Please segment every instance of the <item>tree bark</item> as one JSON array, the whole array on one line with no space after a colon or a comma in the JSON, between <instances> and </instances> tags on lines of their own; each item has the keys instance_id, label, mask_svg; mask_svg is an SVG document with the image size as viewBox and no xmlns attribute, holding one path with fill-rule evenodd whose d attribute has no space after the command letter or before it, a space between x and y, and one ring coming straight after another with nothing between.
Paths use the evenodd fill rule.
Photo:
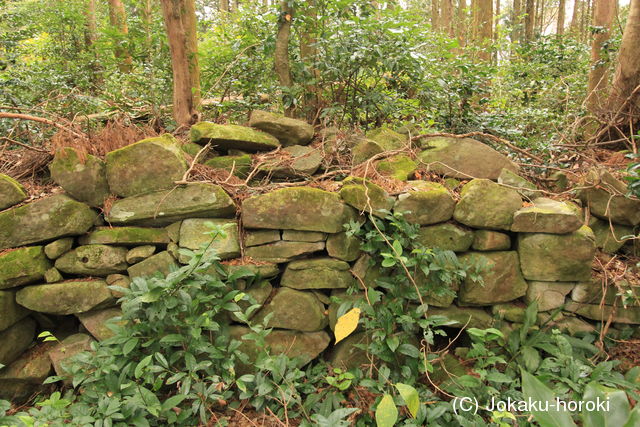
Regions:
<instances>
[{"instance_id":1,"label":"tree bark","mask_svg":"<svg viewBox=\"0 0 640 427\"><path fill-rule=\"evenodd\" d=\"M321 106L321 91L319 87L319 82L321 76L319 70L315 67L315 63L318 53L316 45L317 13L316 0L308 0L305 4L305 8L301 11L301 15L305 17L307 21L304 29L300 31L300 55L301 59L307 68L313 80L313 83L305 85L306 92L304 102L304 108L307 112L307 120L314 120Z\"/></svg>"},{"instance_id":2,"label":"tree bark","mask_svg":"<svg viewBox=\"0 0 640 427\"><path fill-rule=\"evenodd\" d=\"M440 28L440 0L431 0L431 23L432 29L437 32Z\"/></svg>"},{"instance_id":3,"label":"tree bark","mask_svg":"<svg viewBox=\"0 0 640 427\"><path fill-rule=\"evenodd\" d=\"M461 48L465 46L468 35L467 31L468 27L467 7L466 0L459 0L457 14L457 22L456 26L457 28L458 42Z\"/></svg>"},{"instance_id":4,"label":"tree bark","mask_svg":"<svg viewBox=\"0 0 640 427\"><path fill-rule=\"evenodd\" d=\"M525 13L525 41L529 42L533 41L535 18L535 4L534 0L526 0Z\"/></svg>"},{"instance_id":5,"label":"tree bark","mask_svg":"<svg viewBox=\"0 0 640 427\"><path fill-rule=\"evenodd\" d=\"M450 37L455 37L453 25L453 0L441 0L441 27L442 31L446 33Z\"/></svg>"},{"instance_id":6,"label":"tree bark","mask_svg":"<svg viewBox=\"0 0 640 427\"><path fill-rule=\"evenodd\" d=\"M513 0L512 19L512 25L511 40L514 42L520 42L522 39L522 0Z\"/></svg>"},{"instance_id":7,"label":"tree bark","mask_svg":"<svg viewBox=\"0 0 640 427\"><path fill-rule=\"evenodd\" d=\"M290 8L287 0L281 1L280 16L278 22L278 27L275 44L274 66L280 85L287 88L293 88L293 83L289 60L289 43L291 31L291 22L293 18L293 8ZM285 115L292 116L293 114L294 105L292 104L285 108Z\"/></svg>"},{"instance_id":8,"label":"tree bark","mask_svg":"<svg viewBox=\"0 0 640 427\"><path fill-rule=\"evenodd\" d=\"M573 9L571 22L569 28L571 33L575 34L577 33L580 26L580 18L581 0L575 0Z\"/></svg>"},{"instance_id":9,"label":"tree bark","mask_svg":"<svg viewBox=\"0 0 640 427\"><path fill-rule=\"evenodd\" d=\"M145 46L147 61L151 61L151 53L153 45L152 40L152 33L151 28L153 9L151 0L144 0L144 3L142 13L142 18L145 34Z\"/></svg>"},{"instance_id":10,"label":"tree bark","mask_svg":"<svg viewBox=\"0 0 640 427\"><path fill-rule=\"evenodd\" d=\"M591 112L596 113L606 108L603 104L603 99L604 91L608 85L608 63L605 62L607 55L603 53L603 49L610 36L610 30L614 19L617 0L595 0L593 24L598 30L594 36L591 47L591 69L589 75L588 84L587 107Z\"/></svg>"},{"instance_id":11,"label":"tree bark","mask_svg":"<svg viewBox=\"0 0 640 427\"><path fill-rule=\"evenodd\" d=\"M224 12L229 12L229 0L219 0L219 10L223 11Z\"/></svg>"},{"instance_id":12,"label":"tree bark","mask_svg":"<svg viewBox=\"0 0 640 427\"><path fill-rule=\"evenodd\" d=\"M631 0L629 8L629 13L625 27L619 52L617 65L608 102L610 111L621 118L623 123L636 122L640 115L640 56L638 53L638 46L640 46L640 0Z\"/></svg>"},{"instance_id":13,"label":"tree bark","mask_svg":"<svg viewBox=\"0 0 640 427\"><path fill-rule=\"evenodd\" d=\"M491 61L491 54L490 49L493 38L493 0L474 0L474 26L476 37L474 37L476 43L481 49L478 55L479 58L484 61Z\"/></svg>"},{"instance_id":14,"label":"tree bark","mask_svg":"<svg viewBox=\"0 0 640 427\"><path fill-rule=\"evenodd\" d=\"M132 58L126 44L126 40L128 36L128 27L126 17L126 12L123 4L121 0L109 0L109 10L110 24L117 30L119 37L114 52L115 56L120 60L118 67L122 73L129 73L132 69Z\"/></svg>"},{"instance_id":15,"label":"tree bark","mask_svg":"<svg viewBox=\"0 0 640 427\"><path fill-rule=\"evenodd\" d=\"M197 105L198 107L200 89L197 56L197 42L193 38L196 22L194 0L161 0L163 15L171 53L173 77L173 114L176 121L179 125L188 125L193 123L198 119ZM190 24L193 28L187 28ZM192 13L192 16L185 16Z\"/></svg>"},{"instance_id":16,"label":"tree bark","mask_svg":"<svg viewBox=\"0 0 640 427\"><path fill-rule=\"evenodd\" d=\"M566 4L566 0L559 0L558 12L556 30L556 34L559 35L563 35L564 33L565 19Z\"/></svg>"}]
</instances>

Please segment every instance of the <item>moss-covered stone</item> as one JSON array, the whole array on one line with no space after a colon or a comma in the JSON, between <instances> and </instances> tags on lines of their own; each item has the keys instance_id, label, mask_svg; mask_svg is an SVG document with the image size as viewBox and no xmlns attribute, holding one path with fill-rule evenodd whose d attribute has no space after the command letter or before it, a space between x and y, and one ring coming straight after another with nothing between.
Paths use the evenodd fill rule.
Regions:
<instances>
[{"instance_id":1,"label":"moss-covered stone","mask_svg":"<svg viewBox=\"0 0 640 427\"><path fill-rule=\"evenodd\" d=\"M46 271L52 266L50 261L46 257L42 246L35 246L16 249L4 253L0 253L0 289L10 288L38 281L42 279Z\"/></svg>"},{"instance_id":2,"label":"moss-covered stone","mask_svg":"<svg viewBox=\"0 0 640 427\"><path fill-rule=\"evenodd\" d=\"M411 184L411 190L406 193L399 195L394 207L394 212L404 213L404 218L409 222L421 225L428 225L446 221L452 218L455 206L455 202L452 196L446 188L438 183L422 181L409 181L408 184Z\"/></svg>"},{"instance_id":3,"label":"moss-covered stone","mask_svg":"<svg viewBox=\"0 0 640 427\"><path fill-rule=\"evenodd\" d=\"M237 303L244 314L250 306L257 305L262 306L269 298L273 292L273 287L267 280L262 280L245 290L244 288L244 292L250 299L250 301L242 300ZM229 315L231 320L240 323L247 323L241 320L233 313ZM251 312L248 316L248 319L252 319L260 310Z\"/></svg>"},{"instance_id":4,"label":"moss-covered stone","mask_svg":"<svg viewBox=\"0 0 640 427\"><path fill-rule=\"evenodd\" d=\"M579 303L569 300L565 306L565 310L575 313L585 318L601 322L609 322L625 324L640 324L640 307L636 306L621 307L617 307L609 305L589 304Z\"/></svg>"},{"instance_id":5,"label":"moss-covered stone","mask_svg":"<svg viewBox=\"0 0 640 427\"><path fill-rule=\"evenodd\" d=\"M486 145L474 139L466 138L431 137L422 140L422 146L424 150L419 156L422 163L434 172L450 177L463 179L478 178L497 180L504 168L516 172L517 168L508 158Z\"/></svg>"},{"instance_id":6,"label":"moss-covered stone","mask_svg":"<svg viewBox=\"0 0 640 427\"><path fill-rule=\"evenodd\" d=\"M360 292L352 294L348 294L346 290L342 289L336 289L331 291L331 295L329 299L328 312L329 326L331 330L335 332L335 327L338 317L338 312L340 311L340 307L345 304L342 314L343 314L350 310L355 305L360 302L366 302L366 298L364 294ZM356 331L361 330L360 326L357 326Z\"/></svg>"},{"instance_id":7,"label":"moss-covered stone","mask_svg":"<svg viewBox=\"0 0 640 427\"><path fill-rule=\"evenodd\" d=\"M523 304L518 302L512 302L508 303L504 303L496 304L491 307L492 313L499 319L505 320L511 322L519 323L523 323L525 319L527 307Z\"/></svg>"},{"instance_id":8,"label":"moss-covered stone","mask_svg":"<svg viewBox=\"0 0 640 427\"><path fill-rule=\"evenodd\" d=\"M376 142L386 151L397 149L401 148L408 144L408 136L400 134L386 127L381 127L379 128L373 129L367 132L366 135L367 138Z\"/></svg>"},{"instance_id":9,"label":"moss-covered stone","mask_svg":"<svg viewBox=\"0 0 640 427\"><path fill-rule=\"evenodd\" d=\"M58 258L65 253L69 251L72 247L74 242L73 238L69 237L56 240L44 246L44 250L45 254L49 259L54 260Z\"/></svg>"},{"instance_id":10,"label":"moss-covered stone","mask_svg":"<svg viewBox=\"0 0 640 427\"><path fill-rule=\"evenodd\" d=\"M378 162L376 166L377 171L385 175L387 175L401 181L406 181L412 178L414 173L417 168L417 162L412 159L408 156L403 154L399 154L387 158Z\"/></svg>"},{"instance_id":11,"label":"moss-covered stone","mask_svg":"<svg viewBox=\"0 0 640 427\"><path fill-rule=\"evenodd\" d=\"M145 245L141 246L138 246L131 249L127 252L126 257L126 262L129 264L135 264L142 261L147 258L151 257L155 253L156 247L152 245Z\"/></svg>"},{"instance_id":12,"label":"moss-covered stone","mask_svg":"<svg viewBox=\"0 0 640 427\"><path fill-rule=\"evenodd\" d=\"M249 154L245 154L239 155L218 156L206 161L204 164L207 166L218 169L224 169L228 171L232 171L232 174L241 178L246 178L251 171L252 159Z\"/></svg>"},{"instance_id":13,"label":"moss-covered stone","mask_svg":"<svg viewBox=\"0 0 640 427\"><path fill-rule=\"evenodd\" d=\"M54 267L52 267L46 271L44 275L44 279L46 283L54 283L59 282L63 280L63 277L59 270Z\"/></svg>"},{"instance_id":14,"label":"moss-covered stone","mask_svg":"<svg viewBox=\"0 0 640 427\"><path fill-rule=\"evenodd\" d=\"M259 324L261 324L267 315L272 315L267 326L276 328L310 332L318 331L324 329L328 324L328 318L325 312L325 307L317 298L313 293L295 290L287 287L282 287L277 290L270 302L266 305L254 316L253 320Z\"/></svg>"},{"instance_id":15,"label":"moss-covered stone","mask_svg":"<svg viewBox=\"0 0 640 427\"><path fill-rule=\"evenodd\" d=\"M281 281L281 285L296 289L330 289L347 288L353 284L355 279L351 274L349 270L350 266L346 262L326 257L320 258L293 261L288 264L283 274Z\"/></svg>"},{"instance_id":16,"label":"moss-covered stone","mask_svg":"<svg viewBox=\"0 0 640 427\"><path fill-rule=\"evenodd\" d=\"M30 311L16 303L15 296L16 291L0 291L0 331L7 329L9 327L25 317L29 314Z\"/></svg>"},{"instance_id":17,"label":"moss-covered stone","mask_svg":"<svg viewBox=\"0 0 640 427\"><path fill-rule=\"evenodd\" d=\"M64 380L65 384L70 385L71 379L67 370L68 366L67 365L69 360L80 353L91 350L91 345L94 341L89 335L80 333L69 336L56 345L52 351L50 351L49 356L53 365L56 375L65 378Z\"/></svg>"},{"instance_id":18,"label":"moss-covered stone","mask_svg":"<svg viewBox=\"0 0 640 427\"><path fill-rule=\"evenodd\" d=\"M513 300L523 296L527 290L527 283L524 279L519 267L518 253L514 251L501 251L499 252L474 252L462 255L459 261L473 265L484 265L488 268L480 273L484 283L477 282L468 278L462 283L458 296L460 305L489 305Z\"/></svg>"},{"instance_id":19,"label":"moss-covered stone","mask_svg":"<svg viewBox=\"0 0 640 427\"><path fill-rule=\"evenodd\" d=\"M114 202L106 217L108 222L115 225L141 224L146 225L168 225L181 219L197 217L203 218L230 217L235 216L235 205L227 193L218 185L202 183L192 183L167 191L160 191L153 193L125 198Z\"/></svg>"},{"instance_id":20,"label":"moss-covered stone","mask_svg":"<svg viewBox=\"0 0 640 427\"><path fill-rule=\"evenodd\" d=\"M13 206L25 200L28 196L23 186L12 178L4 174L0 174L0 211Z\"/></svg>"},{"instance_id":21,"label":"moss-covered stone","mask_svg":"<svg viewBox=\"0 0 640 427\"><path fill-rule=\"evenodd\" d=\"M327 240L327 235L326 233L311 231L283 230L282 235L282 240L287 241L310 242L319 242Z\"/></svg>"},{"instance_id":22,"label":"moss-covered stone","mask_svg":"<svg viewBox=\"0 0 640 427\"><path fill-rule=\"evenodd\" d=\"M54 159L49 165L52 179L74 198L87 204L94 207L99 207L103 205L104 201L109 195L109 187L106 176L106 167L104 161L88 153L81 157L74 148L67 147L56 152Z\"/></svg>"},{"instance_id":23,"label":"moss-covered stone","mask_svg":"<svg viewBox=\"0 0 640 427\"><path fill-rule=\"evenodd\" d=\"M549 311L560 307L565 303L565 298L572 290L576 284L575 282L552 282L530 281L529 280L527 292L525 296L525 301L528 305L533 302L537 302L539 311Z\"/></svg>"},{"instance_id":24,"label":"moss-covered stone","mask_svg":"<svg viewBox=\"0 0 640 427\"><path fill-rule=\"evenodd\" d=\"M582 226L582 221L580 217L580 210L566 202L561 202L546 198L541 197L534 200L532 206L523 207L514 213L511 230L515 232L540 233L562 234L574 232Z\"/></svg>"},{"instance_id":25,"label":"moss-covered stone","mask_svg":"<svg viewBox=\"0 0 640 427\"><path fill-rule=\"evenodd\" d=\"M43 389L43 383L49 375L52 369L52 365L48 353L54 344L49 342L40 344L30 349L21 355L12 363L4 369L0 370L0 399L5 399L15 402L22 403L27 401L27 399Z\"/></svg>"},{"instance_id":26,"label":"moss-covered stone","mask_svg":"<svg viewBox=\"0 0 640 427\"><path fill-rule=\"evenodd\" d=\"M108 327L108 322L112 319L122 316L122 312L120 308L108 308L103 310L96 310L76 315L84 327L93 337L99 341L112 337L114 334L113 330Z\"/></svg>"},{"instance_id":27,"label":"moss-covered stone","mask_svg":"<svg viewBox=\"0 0 640 427\"><path fill-rule=\"evenodd\" d=\"M630 291L636 298L640 297L640 287L636 286L632 286L625 280L621 280L615 283L608 282L604 288L599 278L587 281L576 283L571 293L571 298L574 302L593 304L601 304L614 305L618 299L618 306L620 298L618 294Z\"/></svg>"},{"instance_id":28,"label":"moss-covered stone","mask_svg":"<svg viewBox=\"0 0 640 427\"><path fill-rule=\"evenodd\" d=\"M62 315L81 313L111 304L113 299L105 281L92 279L76 279L53 284L41 284L28 286L18 291L16 295L16 301L21 305L31 310L43 313Z\"/></svg>"},{"instance_id":29,"label":"moss-covered stone","mask_svg":"<svg viewBox=\"0 0 640 427\"><path fill-rule=\"evenodd\" d=\"M234 258L240 256L240 246L237 221L233 220L219 219L187 219L182 222L180 233L180 247L195 250L200 248L204 245L208 245L211 240L211 236L205 233L210 232L211 229L208 224L210 223L216 226L220 226L224 227L225 237L217 236L213 242L209 245L209 251L213 252L222 260ZM190 257L180 254L179 262L188 262Z\"/></svg>"},{"instance_id":30,"label":"moss-covered stone","mask_svg":"<svg viewBox=\"0 0 640 427\"><path fill-rule=\"evenodd\" d=\"M120 298L124 295L123 291L116 288L128 289L130 288L131 280L128 275L118 274L111 274L106 277L105 280L110 289L113 298Z\"/></svg>"},{"instance_id":31,"label":"moss-covered stone","mask_svg":"<svg viewBox=\"0 0 640 427\"><path fill-rule=\"evenodd\" d=\"M0 212L0 249L15 247L52 240L62 237L82 234L92 227L98 214L85 204L76 201L65 195L54 195L25 205Z\"/></svg>"},{"instance_id":32,"label":"moss-covered stone","mask_svg":"<svg viewBox=\"0 0 640 427\"><path fill-rule=\"evenodd\" d=\"M537 233L522 233L518 235L518 251L523 275L527 280L550 281L585 281L590 279L591 273L591 267L595 252L595 238L590 228L583 225L577 232L560 235Z\"/></svg>"},{"instance_id":33,"label":"moss-covered stone","mask_svg":"<svg viewBox=\"0 0 640 427\"><path fill-rule=\"evenodd\" d=\"M474 238L473 231L452 223L446 223L423 227L419 229L417 241L424 246L428 248L438 248L444 250L450 250L456 252L464 252L468 250L473 242Z\"/></svg>"},{"instance_id":34,"label":"moss-covered stone","mask_svg":"<svg viewBox=\"0 0 640 427\"><path fill-rule=\"evenodd\" d=\"M235 125L222 125L209 122L200 122L191 127L190 134L191 141L203 145L209 143L224 150L235 149L252 152L259 151L267 151L272 150L280 146L278 139L273 136L263 132L247 127Z\"/></svg>"},{"instance_id":35,"label":"moss-covered stone","mask_svg":"<svg viewBox=\"0 0 640 427\"><path fill-rule=\"evenodd\" d=\"M453 324L447 326L455 328L473 328L486 329L491 327L495 324L495 319L488 312L483 309L478 308L460 307L452 305L445 308L429 307L427 313L428 317L435 316L442 316L454 322Z\"/></svg>"},{"instance_id":36,"label":"moss-covered stone","mask_svg":"<svg viewBox=\"0 0 640 427\"><path fill-rule=\"evenodd\" d=\"M163 251L146 259L143 261L132 266L127 269L128 274L130 278L155 276L158 272L164 276L168 275L172 270L178 268L176 261L167 251Z\"/></svg>"},{"instance_id":37,"label":"moss-covered stone","mask_svg":"<svg viewBox=\"0 0 640 427\"><path fill-rule=\"evenodd\" d=\"M370 335L365 332L358 332L349 336L334 346L330 351L326 358L327 362L333 367L347 370L357 368L363 365L372 363L367 355L367 350L360 347L367 347L372 340Z\"/></svg>"},{"instance_id":38,"label":"moss-covered stone","mask_svg":"<svg viewBox=\"0 0 640 427\"><path fill-rule=\"evenodd\" d=\"M244 243L245 247L257 246L278 241L281 239L280 232L279 230L246 230L244 236Z\"/></svg>"},{"instance_id":39,"label":"moss-covered stone","mask_svg":"<svg viewBox=\"0 0 640 427\"><path fill-rule=\"evenodd\" d=\"M95 244L128 246L147 245L164 245L169 244L170 240L166 229L160 228L130 227L97 227L86 235L79 238L79 243L83 245Z\"/></svg>"},{"instance_id":40,"label":"moss-covered stone","mask_svg":"<svg viewBox=\"0 0 640 427\"><path fill-rule=\"evenodd\" d=\"M106 154L106 164L107 178L111 192L122 197L128 197L173 188L175 181L181 180L188 167L188 163L177 141L169 133L159 137L149 138L113 151Z\"/></svg>"},{"instance_id":41,"label":"moss-covered stone","mask_svg":"<svg viewBox=\"0 0 640 427\"><path fill-rule=\"evenodd\" d=\"M369 139L365 139L357 143L352 150L352 162L354 166L360 164L377 155L385 151L378 143L374 141Z\"/></svg>"},{"instance_id":42,"label":"moss-covered stone","mask_svg":"<svg viewBox=\"0 0 640 427\"><path fill-rule=\"evenodd\" d=\"M520 195L524 198L528 199L532 199L536 198L539 193L537 191L537 187L533 184L509 169L502 169L497 181L500 184L502 184L517 190Z\"/></svg>"},{"instance_id":43,"label":"moss-covered stone","mask_svg":"<svg viewBox=\"0 0 640 427\"><path fill-rule=\"evenodd\" d=\"M183 221L177 221L165 227L165 231L166 231L170 241L176 243L180 242L179 241L179 237L180 229L182 222Z\"/></svg>"},{"instance_id":44,"label":"moss-covered stone","mask_svg":"<svg viewBox=\"0 0 640 427\"><path fill-rule=\"evenodd\" d=\"M377 281L380 278L384 276L382 270L369 255L363 253L353 266L352 270L352 274L356 277L358 281L364 284L365 286L374 288L378 286Z\"/></svg>"},{"instance_id":45,"label":"moss-covered stone","mask_svg":"<svg viewBox=\"0 0 640 427\"><path fill-rule=\"evenodd\" d=\"M356 177L348 177L343 181L343 185L339 193L344 202L361 212L366 212L383 218L386 214L380 210L390 211L394 203L394 201L383 188L367 180Z\"/></svg>"},{"instance_id":46,"label":"moss-covered stone","mask_svg":"<svg viewBox=\"0 0 640 427\"><path fill-rule=\"evenodd\" d=\"M489 229L509 230L513 221L513 215L522 205L522 200L519 194L514 190L502 186L487 179L474 179L465 185L462 190L460 199L454 211L454 219L461 223L474 228Z\"/></svg>"},{"instance_id":47,"label":"moss-covered stone","mask_svg":"<svg viewBox=\"0 0 640 427\"><path fill-rule=\"evenodd\" d=\"M617 224L633 226L640 224L640 200L631 198L626 196L628 191L626 184L618 180L609 173L600 171L594 171L587 175L584 185L586 187L579 194L581 199L590 210L593 215L603 219L608 219Z\"/></svg>"},{"instance_id":48,"label":"moss-covered stone","mask_svg":"<svg viewBox=\"0 0 640 427\"><path fill-rule=\"evenodd\" d=\"M624 244L632 239L635 234L633 227L608 222L592 216L589 222L589 226L594 233L596 245L596 247L602 249L603 252L613 254L620 250Z\"/></svg>"},{"instance_id":49,"label":"moss-covered stone","mask_svg":"<svg viewBox=\"0 0 640 427\"><path fill-rule=\"evenodd\" d=\"M473 250L480 251L494 251L509 250L511 247L511 239L508 234L487 230L476 230L474 233L474 237L472 245Z\"/></svg>"},{"instance_id":50,"label":"moss-covered stone","mask_svg":"<svg viewBox=\"0 0 640 427\"><path fill-rule=\"evenodd\" d=\"M267 160L259 166L259 170L272 176L278 178L284 178L304 176L309 176L314 174L319 168L322 163L323 157L321 152L317 149L310 147L295 145L286 148L282 150L283 156Z\"/></svg>"},{"instance_id":51,"label":"moss-covered stone","mask_svg":"<svg viewBox=\"0 0 640 427\"><path fill-rule=\"evenodd\" d=\"M35 336L36 322L30 318L26 318L14 324L0 333L0 364L5 366L10 364L18 358L31 344Z\"/></svg>"},{"instance_id":52,"label":"moss-covered stone","mask_svg":"<svg viewBox=\"0 0 640 427\"><path fill-rule=\"evenodd\" d=\"M128 252L126 248L103 245L85 245L68 252L56 260L55 267L62 272L71 274L97 276L104 276L125 271L127 268L126 256Z\"/></svg>"},{"instance_id":53,"label":"moss-covered stone","mask_svg":"<svg viewBox=\"0 0 640 427\"><path fill-rule=\"evenodd\" d=\"M362 243L356 236L350 236L345 232L330 235L327 240L326 245L327 252L331 257L348 262L357 260L361 253L361 247Z\"/></svg>"},{"instance_id":54,"label":"moss-covered stone","mask_svg":"<svg viewBox=\"0 0 640 427\"><path fill-rule=\"evenodd\" d=\"M306 231L317 231L331 233L343 231L343 225L355 218L355 211L341 201L339 195L311 187L292 187L278 190L265 194L246 199L242 205L243 225L248 228L287 229Z\"/></svg>"},{"instance_id":55,"label":"moss-covered stone","mask_svg":"<svg viewBox=\"0 0 640 427\"><path fill-rule=\"evenodd\" d=\"M325 249L325 242L304 242L278 241L268 244L246 248L245 255L255 260L276 263L283 263L304 255L308 255Z\"/></svg>"},{"instance_id":56,"label":"moss-covered stone","mask_svg":"<svg viewBox=\"0 0 640 427\"><path fill-rule=\"evenodd\" d=\"M277 138L283 146L300 145L307 145L312 139L314 134L314 130L313 126L303 121L278 115L264 111L258 110L254 110L250 115L249 125L269 134Z\"/></svg>"},{"instance_id":57,"label":"moss-covered stone","mask_svg":"<svg viewBox=\"0 0 640 427\"><path fill-rule=\"evenodd\" d=\"M223 264L223 268L227 271L227 274L231 275L236 273L241 270L245 270L250 273L258 276L261 278L272 278L277 276L280 272L278 265L274 263L263 263L259 264L230 265Z\"/></svg>"}]
</instances>

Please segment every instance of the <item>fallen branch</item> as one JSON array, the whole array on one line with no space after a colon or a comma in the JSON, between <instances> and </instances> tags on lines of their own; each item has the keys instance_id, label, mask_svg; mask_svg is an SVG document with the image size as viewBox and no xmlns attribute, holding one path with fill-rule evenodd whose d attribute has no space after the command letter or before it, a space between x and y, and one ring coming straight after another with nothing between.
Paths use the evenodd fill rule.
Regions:
<instances>
[{"instance_id":1,"label":"fallen branch","mask_svg":"<svg viewBox=\"0 0 640 427\"><path fill-rule=\"evenodd\" d=\"M64 126L51 120L44 118L25 114L13 113L0 112L0 119L4 118L11 119L24 120L33 121L53 126L57 128L71 133L75 136L79 138L85 138L84 134L81 134L69 127Z\"/></svg>"}]
</instances>

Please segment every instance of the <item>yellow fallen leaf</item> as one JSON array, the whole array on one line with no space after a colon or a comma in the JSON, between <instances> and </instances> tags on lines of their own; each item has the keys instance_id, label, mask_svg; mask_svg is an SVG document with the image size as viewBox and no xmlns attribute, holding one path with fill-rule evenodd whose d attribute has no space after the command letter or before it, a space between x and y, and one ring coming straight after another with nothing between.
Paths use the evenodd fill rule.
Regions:
<instances>
[{"instance_id":1,"label":"yellow fallen leaf","mask_svg":"<svg viewBox=\"0 0 640 427\"><path fill-rule=\"evenodd\" d=\"M357 308L353 308L343 315L338 318L335 327L335 332L336 344L342 340L350 335L357 327L359 321L361 309Z\"/></svg>"}]
</instances>

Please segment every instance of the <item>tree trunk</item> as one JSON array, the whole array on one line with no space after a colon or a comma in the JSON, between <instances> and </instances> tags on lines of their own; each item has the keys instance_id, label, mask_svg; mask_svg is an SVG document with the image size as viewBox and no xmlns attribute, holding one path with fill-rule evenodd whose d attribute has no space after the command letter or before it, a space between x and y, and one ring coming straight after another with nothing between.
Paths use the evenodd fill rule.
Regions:
<instances>
[{"instance_id":1,"label":"tree trunk","mask_svg":"<svg viewBox=\"0 0 640 427\"><path fill-rule=\"evenodd\" d=\"M591 112L596 113L606 108L603 104L603 91L608 87L608 64L606 61L607 55L603 53L603 49L610 36L610 30L614 18L617 0L596 0L594 7L594 14L593 23L594 27L599 28L593 38L591 49L591 69L589 75L588 84L587 107Z\"/></svg>"},{"instance_id":2,"label":"tree trunk","mask_svg":"<svg viewBox=\"0 0 640 427\"><path fill-rule=\"evenodd\" d=\"M446 33L450 37L455 37L453 25L453 0L441 0L441 27L442 31Z\"/></svg>"},{"instance_id":3,"label":"tree trunk","mask_svg":"<svg viewBox=\"0 0 640 427\"><path fill-rule=\"evenodd\" d=\"M278 28L276 36L275 47L274 66L280 85L287 88L291 89L293 85L289 60L289 52L288 52L291 29L291 22L293 18L293 8L290 8L288 0L282 0L281 7L280 16L278 20ZM290 104L285 109L285 115L292 116L294 107L293 100L289 100Z\"/></svg>"},{"instance_id":4,"label":"tree trunk","mask_svg":"<svg viewBox=\"0 0 640 427\"><path fill-rule=\"evenodd\" d=\"M535 4L534 0L526 0L525 13L525 41L529 42L533 41L535 18Z\"/></svg>"},{"instance_id":5,"label":"tree trunk","mask_svg":"<svg viewBox=\"0 0 640 427\"><path fill-rule=\"evenodd\" d=\"M153 46L152 39L152 32L151 28L153 11L152 6L152 0L144 0L144 6L142 12L142 18L145 34L145 46L147 61L150 62L151 60L151 54Z\"/></svg>"},{"instance_id":6,"label":"tree trunk","mask_svg":"<svg viewBox=\"0 0 640 427\"><path fill-rule=\"evenodd\" d=\"M476 36L474 38L476 43L481 49L478 55L479 58L484 61L491 61L491 54L490 49L493 38L493 0L474 0L474 27Z\"/></svg>"},{"instance_id":7,"label":"tree trunk","mask_svg":"<svg viewBox=\"0 0 640 427\"><path fill-rule=\"evenodd\" d=\"M127 73L131 72L132 66L132 58L126 45L128 34L128 28L126 18L126 12L123 4L121 0L109 0L109 11L110 23L117 31L119 36L114 51L115 56L120 60L118 67L122 73Z\"/></svg>"},{"instance_id":8,"label":"tree trunk","mask_svg":"<svg viewBox=\"0 0 640 427\"><path fill-rule=\"evenodd\" d=\"M183 0L184 8L183 12L181 16L184 30L185 30L186 40L188 56L187 56L193 96L193 102L195 110L199 110L201 97L200 72L198 57L197 28L197 21L195 7L195 0Z\"/></svg>"},{"instance_id":9,"label":"tree trunk","mask_svg":"<svg viewBox=\"0 0 640 427\"><path fill-rule=\"evenodd\" d=\"M305 3L305 7L301 12L302 16L305 16L308 21L303 29L300 33L300 55L301 59L307 68L314 82L311 84L304 85L306 90L304 107L308 114L306 119L314 120L320 108L320 100L321 92L319 87L320 75L319 71L315 66L315 62L318 54L316 45L317 41L315 32L317 28L317 12L315 0L309 0Z\"/></svg>"},{"instance_id":10,"label":"tree trunk","mask_svg":"<svg viewBox=\"0 0 640 427\"><path fill-rule=\"evenodd\" d=\"M512 19L512 27L511 38L512 42L520 42L522 39L522 0L513 0Z\"/></svg>"},{"instance_id":11,"label":"tree trunk","mask_svg":"<svg viewBox=\"0 0 640 427\"><path fill-rule=\"evenodd\" d=\"M565 19L566 0L559 0L558 12L556 30L556 34L559 35L563 35L564 33Z\"/></svg>"},{"instance_id":12,"label":"tree trunk","mask_svg":"<svg viewBox=\"0 0 640 427\"><path fill-rule=\"evenodd\" d=\"M219 10L223 11L224 12L229 12L229 0L220 0L219 3Z\"/></svg>"},{"instance_id":13,"label":"tree trunk","mask_svg":"<svg viewBox=\"0 0 640 427\"><path fill-rule=\"evenodd\" d=\"M195 32L195 13L194 0L161 0L163 15L171 53L173 77L173 115L179 126L193 124L198 119L197 107L200 90L196 70L198 66L197 59L197 46L192 37ZM192 13L194 16L185 16ZM186 27L191 24L193 28Z\"/></svg>"},{"instance_id":14,"label":"tree trunk","mask_svg":"<svg viewBox=\"0 0 640 427\"><path fill-rule=\"evenodd\" d=\"M576 34L577 34L580 24L579 22L580 18L581 0L575 0L573 9L571 22L569 28L571 33Z\"/></svg>"},{"instance_id":15,"label":"tree trunk","mask_svg":"<svg viewBox=\"0 0 640 427\"><path fill-rule=\"evenodd\" d=\"M85 45L88 50L91 50L97 38L96 8L95 0L87 0L86 4L85 13L86 20L85 31Z\"/></svg>"},{"instance_id":16,"label":"tree trunk","mask_svg":"<svg viewBox=\"0 0 640 427\"><path fill-rule=\"evenodd\" d=\"M468 35L468 26L467 7L466 0L459 0L457 14L457 22L456 24L458 37L458 41L461 48L465 46Z\"/></svg>"},{"instance_id":17,"label":"tree trunk","mask_svg":"<svg viewBox=\"0 0 640 427\"><path fill-rule=\"evenodd\" d=\"M620 122L625 123L636 122L640 114L640 56L638 53L638 46L640 46L640 0L631 0L629 8L629 13L625 27L619 52L617 65L608 102L610 111L616 115L623 115L615 118Z\"/></svg>"},{"instance_id":18,"label":"tree trunk","mask_svg":"<svg viewBox=\"0 0 640 427\"><path fill-rule=\"evenodd\" d=\"M440 0L431 0L431 23L432 29L437 32L440 28Z\"/></svg>"}]
</instances>

